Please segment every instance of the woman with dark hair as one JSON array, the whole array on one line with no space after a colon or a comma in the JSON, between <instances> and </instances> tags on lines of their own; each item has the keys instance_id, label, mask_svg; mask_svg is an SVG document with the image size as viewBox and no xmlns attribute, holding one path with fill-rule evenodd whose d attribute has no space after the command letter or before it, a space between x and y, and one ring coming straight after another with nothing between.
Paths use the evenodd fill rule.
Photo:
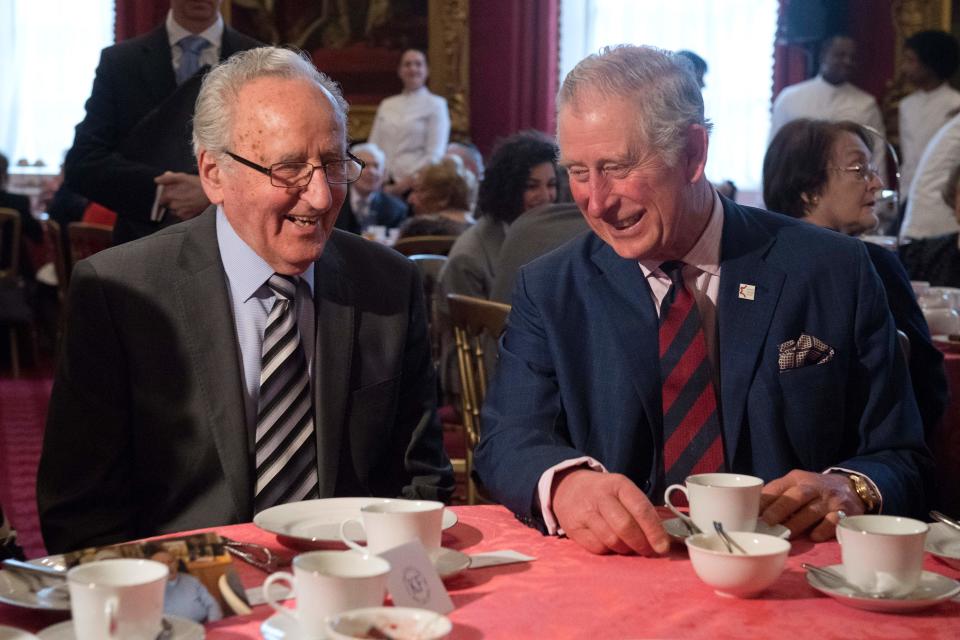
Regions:
<instances>
[{"instance_id":1,"label":"woman with dark hair","mask_svg":"<svg viewBox=\"0 0 960 640\"><path fill-rule=\"evenodd\" d=\"M800 119L785 124L771 142L763 163L763 194L767 208L851 236L871 231L879 223L874 210L876 194L883 186L876 167L871 165L870 136L862 126L850 121L836 122ZM896 254L878 245L865 243L866 250L885 288L889 306L897 327L910 338L909 365L914 390L928 437L945 410L947 389L942 354L931 342L929 330L914 295L907 275Z\"/></svg>"},{"instance_id":2,"label":"woman with dark hair","mask_svg":"<svg viewBox=\"0 0 960 640\"><path fill-rule=\"evenodd\" d=\"M946 287L960 287L960 233L952 233L916 240L900 246L900 256L912 280L927 281L933 286ZM945 203L952 208L959 224L960 220L960 173L960 163L952 171L941 195Z\"/></svg>"},{"instance_id":3,"label":"woman with dark hair","mask_svg":"<svg viewBox=\"0 0 960 640\"><path fill-rule=\"evenodd\" d=\"M437 317L441 327L448 326L446 296L454 293L489 299L495 274L494 270L508 226L520 216L531 209L557 202L557 147L553 139L538 131L522 131L499 142L492 155L480 187L477 210L478 222L459 237L452 247L438 282ZM456 388L455 353L444 331L443 359L447 364L440 373L444 390Z\"/></svg>"}]
</instances>

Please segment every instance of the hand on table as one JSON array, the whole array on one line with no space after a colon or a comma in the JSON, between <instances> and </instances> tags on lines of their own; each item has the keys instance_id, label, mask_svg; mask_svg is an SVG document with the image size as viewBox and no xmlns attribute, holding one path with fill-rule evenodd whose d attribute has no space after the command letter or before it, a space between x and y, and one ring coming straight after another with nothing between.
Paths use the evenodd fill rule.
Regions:
<instances>
[{"instance_id":1,"label":"hand on table","mask_svg":"<svg viewBox=\"0 0 960 640\"><path fill-rule=\"evenodd\" d=\"M167 171L154 179L155 183L164 187L159 202L159 206L165 207L174 215L184 220L197 216L209 206L210 202L202 188L199 176L183 173Z\"/></svg>"},{"instance_id":2,"label":"hand on table","mask_svg":"<svg viewBox=\"0 0 960 640\"><path fill-rule=\"evenodd\" d=\"M792 470L786 475L770 482L763 487L761 498L761 518L769 525L782 524L791 530L791 537L795 537L811 529L809 538L817 543L833 538L839 518L838 509L850 516L864 513L864 505L855 491L851 481L845 474L830 473L825 474L796 470Z\"/></svg>"},{"instance_id":3,"label":"hand on table","mask_svg":"<svg viewBox=\"0 0 960 640\"><path fill-rule=\"evenodd\" d=\"M654 507L643 493L631 480L620 474L603 473L582 468L575 468L561 473L555 478L552 497L553 512L566 535L592 553L601 554L609 553L651 555L655 553L663 554L669 550L670 540Z\"/></svg>"}]
</instances>

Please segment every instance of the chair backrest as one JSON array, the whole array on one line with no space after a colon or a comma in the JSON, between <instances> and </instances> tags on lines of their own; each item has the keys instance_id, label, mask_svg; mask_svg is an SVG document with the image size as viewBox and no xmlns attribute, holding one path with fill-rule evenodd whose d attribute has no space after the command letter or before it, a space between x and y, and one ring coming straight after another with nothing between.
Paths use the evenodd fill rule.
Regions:
<instances>
[{"instance_id":1,"label":"chair backrest","mask_svg":"<svg viewBox=\"0 0 960 640\"><path fill-rule=\"evenodd\" d=\"M58 295L62 302L64 298L68 282L67 264L60 224L52 219L41 220L44 238L44 260L53 263L57 281Z\"/></svg>"},{"instance_id":2,"label":"chair backrest","mask_svg":"<svg viewBox=\"0 0 960 640\"><path fill-rule=\"evenodd\" d=\"M437 326L435 300L440 274L447 261L447 256L428 254L415 254L408 257L415 264L420 274L424 297L425 305L428 315L428 326L430 334L432 356L435 363L439 361L440 351L440 337Z\"/></svg>"},{"instance_id":3,"label":"chair backrest","mask_svg":"<svg viewBox=\"0 0 960 640\"><path fill-rule=\"evenodd\" d=\"M13 208L0 207L0 280L4 279L13 278L19 275L21 239L21 221L19 212Z\"/></svg>"},{"instance_id":4,"label":"chair backrest","mask_svg":"<svg viewBox=\"0 0 960 640\"><path fill-rule=\"evenodd\" d=\"M111 246L112 242L112 228L106 225L80 222L73 222L68 225L68 233L70 252L70 259L71 267L79 261Z\"/></svg>"},{"instance_id":5,"label":"chair backrest","mask_svg":"<svg viewBox=\"0 0 960 640\"><path fill-rule=\"evenodd\" d=\"M448 255L451 248L458 236L448 235L441 235L439 236L409 236L398 239L393 246L394 249L407 256L419 254L427 254L444 256Z\"/></svg>"},{"instance_id":6,"label":"chair backrest","mask_svg":"<svg viewBox=\"0 0 960 640\"><path fill-rule=\"evenodd\" d=\"M468 456L472 456L472 451L480 438L480 412L487 388L490 363L494 362L496 340L503 331L511 306L505 304L457 294L447 295L451 322L453 326L461 381L461 401Z\"/></svg>"}]
</instances>

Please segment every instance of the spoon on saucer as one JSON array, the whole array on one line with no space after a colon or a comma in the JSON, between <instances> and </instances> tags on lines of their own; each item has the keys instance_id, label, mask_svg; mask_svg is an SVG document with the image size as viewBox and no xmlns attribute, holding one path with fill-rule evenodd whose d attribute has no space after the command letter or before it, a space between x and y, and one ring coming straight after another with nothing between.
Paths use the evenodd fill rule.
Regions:
<instances>
[{"instance_id":1,"label":"spoon on saucer","mask_svg":"<svg viewBox=\"0 0 960 640\"><path fill-rule=\"evenodd\" d=\"M807 563L801 563L801 567L817 576L834 584L842 586L851 590L856 597L876 599L887 599L888 596L877 593L872 593L864 591L847 581L844 577L829 569L817 566Z\"/></svg>"},{"instance_id":2,"label":"spoon on saucer","mask_svg":"<svg viewBox=\"0 0 960 640\"><path fill-rule=\"evenodd\" d=\"M727 549L728 553L733 554L735 549L744 555L748 555L745 549L726 533L723 528L722 523L718 521L714 521L713 524L715 530L723 542Z\"/></svg>"},{"instance_id":3,"label":"spoon on saucer","mask_svg":"<svg viewBox=\"0 0 960 640\"><path fill-rule=\"evenodd\" d=\"M942 523L947 525L957 531L960 531L960 522L952 518L951 518L940 512L935 510L929 512L930 517Z\"/></svg>"}]
</instances>

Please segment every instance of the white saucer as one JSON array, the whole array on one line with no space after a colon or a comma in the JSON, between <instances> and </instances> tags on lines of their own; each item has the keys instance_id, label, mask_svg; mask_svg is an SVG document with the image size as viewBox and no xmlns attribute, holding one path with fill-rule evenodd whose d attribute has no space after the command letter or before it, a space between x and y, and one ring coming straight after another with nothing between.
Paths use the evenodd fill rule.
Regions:
<instances>
[{"instance_id":1,"label":"white saucer","mask_svg":"<svg viewBox=\"0 0 960 640\"><path fill-rule=\"evenodd\" d=\"M874 598L858 596L848 587L838 587L829 585L811 572L806 573L807 582L814 588L848 606L871 611L886 612L906 612L918 610L933 606L953 597L960 592L960 583L937 573L923 571L919 585L912 593L896 598ZM825 568L844 577L844 571L842 563Z\"/></svg>"},{"instance_id":2,"label":"white saucer","mask_svg":"<svg viewBox=\"0 0 960 640\"><path fill-rule=\"evenodd\" d=\"M37 636L26 631L12 627L0 625L0 640L38 640Z\"/></svg>"},{"instance_id":3,"label":"white saucer","mask_svg":"<svg viewBox=\"0 0 960 640\"><path fill-rule=\"evenodd\" d=\"M261 623L260 630L264 640L310 640L302 631L297 623L289 617L278 613L276 613Z\"/></svg>"},{"instance_id":4,"label":"white saucer","mask_svg":"<svg viewBox=\"0 0 960 640\"><path fill-rule=\"evenodd\" d=\"M682 542L691 534L680 518L676 517L662 522L665 530L672 539L677 542ZM761 520L757 521L756 533L766 534L786 539L790 536L790 530L786 527L780 524L774 525L768 525Z\"/></svg>"},{"instance_id":5,"label":"white saucer","mask_svg":"<svg viewBox=\"0 0 960 640\"><path fill-rule=\"evenodd\" d=\"M171 623L173 629L169 640L203 640L205 634L203 626L190 620L170 615L164 615L165 619ZM43 629L38 635L39 640L75 640L74 630L72 620L68 620Z\"/></svg>"},{"instance_id":6,"label":"white saucer","mask_svg":"<svg viewBox=\"0 0 960 640\"><path fill-rule=\"evenodd\" d=\"M446 548L441 548L439 555L433 563L441 579L445 579L453 577L457 575L470 566L471 560L469 556L457 550Z\"/></svg>"},{"instance_id":7,"label":"white saucer","mask_svg":"<svg viewBox=\"0 0 960 640\"><path fill-rule=\"evenodd\" d=\"M960 570L960 532L943 523L938 522L930 524L924 547L927 551L953 568Z\"/></svg>"}]
</instances>

